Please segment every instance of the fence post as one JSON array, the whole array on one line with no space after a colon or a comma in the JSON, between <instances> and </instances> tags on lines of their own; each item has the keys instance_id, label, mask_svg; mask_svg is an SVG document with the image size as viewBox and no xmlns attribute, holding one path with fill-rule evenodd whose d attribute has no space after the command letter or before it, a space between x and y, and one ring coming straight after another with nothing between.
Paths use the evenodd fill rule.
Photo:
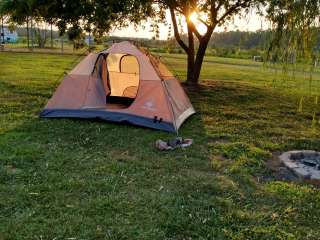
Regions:
<instances>
[{"instance_id":1,"label":"fence post","mask_svg":"<svg viewBox=\"0 0 320 240\"><path fill-rule=\"evenodd\" d=\"M30 36L30 32L29 23L30 20L28 15L26 22L27 20L27 47L29 51L30 47L30 38L29 40Z\"/></svg>"},{"instance_id":2,"label":"fence post","mask_svg":"<svg viewBox=\"0 0 320 240\"><path fill-rule=\"evenodd\" d=\"M61 52L63 55L64 51L64 42L62 36L61 38Z\"/></svg>"},{"instance_id":3,"label":"fence post","mask_svg":"<svg viewBox=\"0 0 320 240\"><path fill-rule=\"evenodd\" d=\"M53 25L54 24L50 23L50 37L51 47L53 50Z\"/></svg>"},{"instance_id":4,"label":"fence post","mask_svg":"<svg viewBox=\"0 0 320 240\"><path fill-rule=\"evenodd\" d=\"M5 17L1 16L1 30L2 30L1 32L2 42L0 43L5 44L4 28L4 18Z\"/></svg>"},{"instance_id":5,"label":"fence post","mask_svg":"<svg viewBox=\"0 0 320 240\"><path fill-rule=\"evenodd\" d=\"M31 51L35 50L34 49L34 28L33 23L33 19L31 16L31 24L30 22L31 28Z\"/></svg>"}]
</instances>

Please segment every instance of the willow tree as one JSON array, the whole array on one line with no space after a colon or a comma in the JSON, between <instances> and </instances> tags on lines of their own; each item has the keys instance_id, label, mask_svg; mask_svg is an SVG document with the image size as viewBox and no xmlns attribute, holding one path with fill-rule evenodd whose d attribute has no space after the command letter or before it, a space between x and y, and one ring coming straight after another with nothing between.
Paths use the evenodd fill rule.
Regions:
<instances>
[{"instance_id":1,"label":"willow tree","mask_svg":"<svg viewBox=\"0 0 320 240\"><path fill-rule=\"evenodd\" d=\"M273 37L271 40L267 53L268 58L271 60L282 63L286 73L289 66L295 74L298 65L303 67L303 72L307 66L308 78L303 80L302 85L306 85L305 81L307 80L309 84L309 97L314 95L314 102L312 105L313 113L312 124L312 128L317 129L315 128L320 122L317 116L318 116L319 108L318 109L320 89L319 86L313 85L313 72L315 66L317 65L320 51L320 31L319 23L320 11L320 0L289 0L283 1L271 0L267 10L268 19L273 23ZM304 94L302 94L299 101L298 112L303 111L304 101ZM299 79L292 79L296 84Z\"/></svg>"},{"instance_id":2,"label":"willow tree","mask_svg":"<svg viewBox=\"0 0 320 240\"><path fill-rule=\"evenodd\" d=\"M267 17L273 25L273 37L269 45L268 54L269 59L275 59L283 63L292 62L292 57L297 58L314 61L319 50L316 45L318 44L319 32L320 2L319 0L285 0L287 1L270 0L267 9Z\"/></svg>"},{"instance_id":3,"label":"willow tree","mask_svg":"<svg viewBox=\"0 0 320 240\"><path fill-rule=\"evenodd\" d=\"M320 0L288 0L284 1L270 0L267 11L267 16L272 24L273 29L273 38L271 39L267 53L267 57L270 62L279 63L283 66L284 79L292 81L297 91L299 86L308 87L308 93L317 97L315 101L318 105L318 98L320 91L319 87L314 80L314 71L316 66L318 65L320 52L320 28L319 24L320 10ZM304 77L296 78L296 72L304 72ZM303 96L300 101L300 106L302 106Z\"/></svg>"}]
</instances>

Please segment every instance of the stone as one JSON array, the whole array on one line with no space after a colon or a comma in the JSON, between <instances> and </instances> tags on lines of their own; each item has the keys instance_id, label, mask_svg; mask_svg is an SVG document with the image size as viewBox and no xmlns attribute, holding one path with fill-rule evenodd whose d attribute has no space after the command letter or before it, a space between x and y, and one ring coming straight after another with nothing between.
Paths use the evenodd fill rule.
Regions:
<instances>
[{"instance_id":1,"label":"stone","mask_svg":"<svg viewBox=\"0 0 320 240\"><path fill-rule=\"evenodd\" d=\"M279 157L282 163L298 177L303 180L319 180L320 182L320 153L315 151L307 150L303 150L301 151L291 151L283 153L280 157Z\"/></svg>"}]
</instances>

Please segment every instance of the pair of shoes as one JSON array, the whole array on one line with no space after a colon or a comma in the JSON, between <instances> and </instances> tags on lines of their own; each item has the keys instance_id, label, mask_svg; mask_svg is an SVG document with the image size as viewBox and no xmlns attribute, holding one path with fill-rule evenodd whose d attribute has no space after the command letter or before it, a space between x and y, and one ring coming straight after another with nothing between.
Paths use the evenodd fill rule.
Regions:
<instances>
[{"instance_id":1,"label":"pair of shoes","mask_svg":"<svg viewBox=\"0 0 320 240\"><path fill-rule=\"evenodd\" d=\"M162 151L167 150L173 150L173 148L166 143L168 142L163 141L159 139L160 140L157 140L155 144L156 148Z\"/></svg>"},{"instance_id":2,"label":"pair of shoes","mask_svg":"<svg viewBox=\"0 0 320 240\"><path fill-rule=\"evenodd\" d=\"M167 143L170 147L175 148L179 147L181 145L183 141L183 139L181 137L177 137L177 138L169 140Z\"/></svg>"},{"instance_id":3,"label":"pair of shoes","mask_svg":"<svg viewBox=\"0 0 320 240\"><path fill-rule=\"evenodd\" d=\"M177 148L185 148L190 146L193 144L193 140L191 139L184 139L180 137L177 137L177 138L170 140L166 142L161 140L157 140L156 143L156 148L163 151L164 150L173 150Z\"/></svg>"},{"instance_id":4,"label":"pair of shoes","mask_svg":"<svg viewBox=\"0 0 320 240\"><path fill-rule=\"evenodd\" d=\"M184 148L191 146L193 143L193 139L184 139L181 144L181 147Z\"/></svg>"}]
</instances>

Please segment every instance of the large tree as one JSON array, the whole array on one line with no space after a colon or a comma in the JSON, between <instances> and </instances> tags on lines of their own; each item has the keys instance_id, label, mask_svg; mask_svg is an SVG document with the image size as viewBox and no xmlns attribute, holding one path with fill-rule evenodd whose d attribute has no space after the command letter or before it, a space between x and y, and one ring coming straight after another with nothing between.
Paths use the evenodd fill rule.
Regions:
<instances>
[{"instance_id":1,"label":"large tree","mask_svg":"<svg viewBox=\"0 0 320 240\"><path fill-rule=\"evenodd\" d=\"M259 6L257 5L263 1L255 0L228 0L230 1L222 0L160 0L158 1L154 1L159 3L160 9L168 9L170 12L175 38L187 55L187 85L197 85L199 81L202 65L208 44L214 31L218 26L222 26L236 15L240 15L247 12L252 6ZM176 19L181 16L186 20L188 40L183 42L179 29L179 25ZM206 29L205 33L201 33L199 29L200 24L204 25Z\"/></svg>"}]
</instances>

